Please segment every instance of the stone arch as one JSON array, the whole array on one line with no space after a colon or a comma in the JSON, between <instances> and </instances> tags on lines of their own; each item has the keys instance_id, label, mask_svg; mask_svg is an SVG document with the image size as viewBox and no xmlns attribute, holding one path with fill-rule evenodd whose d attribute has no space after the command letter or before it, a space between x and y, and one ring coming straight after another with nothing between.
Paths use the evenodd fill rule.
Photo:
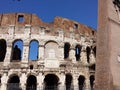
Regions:
<instances>
[{"instance_id":1,"label":"stone arch","mask_svg":"<svg viewBox=\"0 0 120 90\"><path fill-rule=\"evenodd\" d=\"M18 61L22 60L22 56L23 48L23 41L20 39L18 39L14 41L12 45L12 50L11 61Z\"/></svg>"},{"instance_id":2,"label":"stone arch","mask_svg":"<svg viewBox=\"0 0 120 90\"><path fill-rule=\"evenodd\" d=\"M75 53L76 61L79 61L80 59L80 55L82 47L78 44L79 45L76 45L75 49Z\"/></svg>"},{"instance_id":3,"label":"stone arch","mask_svg":"<svg viewBox=\"0 0 120 90\"><path fill-rule=\"evenodd\" d=\"M39 47L39 42L36 40L31 40L29 44L29 58L27 59L32 60L38 60ZM33 54L33 52L34 52L34 53Z\"/></svg>"},{"instance_id":4,"label":"stone arch","mask_svg":"<svg viewBox=\"0 0 120 90\"><path fill-rule=\"evenodd\" d=\"M19 87L20 81L19 76L15 74L13 74L9 77L7 87L7 90L21 90L20 85Z\"/></svg>"},{"instance_id":5,"label":"stone arch","mask_svg":"<svg viewBox=\"0 0 120 90\"><path fill-rule=\"evenodd\" d=\"M7 45L6 42L6 40L4 39L0 39L0 62L3 62L5 58Z\"/></svg>"},{"instance_id":6,"label":"stone arch","mask_svg":"<svg viewBox=\"0 0 120 90\"><path fill-rule=\"evenodd\" d=\"M85 81L85 77L82 75L80 75L78 79L79 90L83 90L84 88Z\"/></svg>"},{"instance_id":7,"label":"stone arch","mask_svg":"<svg viewBox=\"0 0 120 90\"><path fill-rule=\"evenodd\" d=\"M72 75L68 73L69 74L66 74L65 80L66 90L70 90L74 87L72 87L73 83L73 79Z\"/></svg>"},{"instance_id":8,"label":"stone arch","mask_svg":"<svg viewBox=\"0 0 120 90\"><path fill-rule=\"evenodd\" d=\"M33 75L29 75L26 82L26 90L37 90L37 80L36 76Z\"/></svg>"},{"instance_id":9,"label":"stone arch","mask_svg":"<svg viewBox=\"0 0 120 90\"><path fill-rule=\"evenodd\" d=\"M94 82L95 78L94 75L91 75L89 79L90 79L90 84L91 90L93 90L94 86Z\"/></svg>"},{"instance_id":10,"label":"stone arch","mask_svg":"<svg viewBox=\"0 0 120 90\"><path fill-rule=\"evenodd\" d=\"M69 57L70 45L70 43L66 42L64 45L64 59L70 58Z\"/></svg>"},{"instance_id":11,"label":"stone arch","mask_svg":"<svg viewBox=\"0 0 120 90\"><path fill-rule=\"evenodd\" d=\"M45 46L45 58L58 58L59 54L59 49L58 48L59 46L57 42L53 41L50 41L46 42L44 46Z\"/></svg>"},{"instance_id":12,"label":"stone arch","mask_svg":"<svg viewBox=\"0 0 120 90\"><path fill-rule=\"evenodd\" d=\"M89 62L90 58L91 48L88 46L86 47L87 59L88 64L90 61Z\"/></svg>"},{"instance_id":13,"label":"stone arch","mask_svg":"<svg viewBox=\"0 0 120 90\"><path fill-rule=\"evenodd\" d=\"M47 90L58 90L59 79L58 76L57 76L54 74L47 74L44 79L44 89Z\"/></svg>"}]
</instances>

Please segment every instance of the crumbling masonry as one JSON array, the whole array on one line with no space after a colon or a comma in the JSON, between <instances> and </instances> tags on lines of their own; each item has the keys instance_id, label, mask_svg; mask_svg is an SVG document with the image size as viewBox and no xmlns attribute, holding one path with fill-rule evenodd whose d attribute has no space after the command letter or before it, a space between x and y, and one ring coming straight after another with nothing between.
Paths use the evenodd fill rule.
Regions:
<instances>
[{"instance_id":1,"label":"crumbling masonry","mask_svg":"<svg viewBox=\"0 0 120 90\"><path fill-rule=\"evenodd\" d=\"M45 23L40 20L37 16L33 14L19 13L12 13L8 14L1 14L0 17L0 84L0 90L88 90L93 89L94 77L95 71L95 67L96 45L96 31L91 28L87 26L74 21L59 17L55 17L53 22L49 23Z\"/></svg>"}]
</instances>

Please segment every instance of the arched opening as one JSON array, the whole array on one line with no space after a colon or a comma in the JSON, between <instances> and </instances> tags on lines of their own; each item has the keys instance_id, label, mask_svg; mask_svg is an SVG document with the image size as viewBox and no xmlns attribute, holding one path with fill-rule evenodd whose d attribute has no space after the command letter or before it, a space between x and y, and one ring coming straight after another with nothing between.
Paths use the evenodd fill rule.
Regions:
<instances>
[{"instance_id":1,"label":"arched opening","mask_svg":"<svg viewBox=\"0 0 120 90\"><path fill-rule=\"evenodd\" d=\"M18 40L14 42L12 48L12 56L11 61L20 61L22 58L23 46L23 41L19 40Z\"/></svg>"},{"instance_id":2,"label":"arched opening","mask_svg":"<svg viewBox=\"0 0 120 90\"><path fill-rule=\"evenodd\" d=\"M58 44L57 43L53 41L50 41L46 43L45 46L45 58L52 58L53 59L58 57L59 55Z\"/></svg>"},{"instance_id":3,"label":"arched opening","mask_svg":"<svg viewBox=\"0 0 120 90\"><path fill-rule=\"evenodd\" d=\"M90 78L90 82L91 90L93 90L94 82L95 78L94 75L91 75Z\"/></svg>"},{"instance_id":4,"label":"arched opening","mask_svg":"<svg viewBox=\"0 0 120 90\"><path fill-rule=\"evenodd\" d=\"M35 76L31 75L30 75L27 80L26 90L37 90L37 80Z\"/></svg>"},{"instance_id":5,"label":"arched opening","mask_svg":"<svg viewBox=\"0 0 120 90\"><path fill-rule=\"evenodd\" d=\"M81 47L82 46L78 45L75 47L75 53L76 61L79 61L80 59Z\"/></svg>"},{"instance_id":6,"label":"arched opening","mask_svg":"<svg viewBox=\"0 0 120 90\"><path fill-rule=\"evenodd\" d=\"M90 47L89 47L86 48L87 58L87 62L89 63L90 56L89 58L90 55L91 49Z\"/></svg>"},{"instance_id":7,"label":"arched opening","mask_svg":"<svg viewBox=\"0 0 120 90\"><path fill-rule=\"evenodd\" d=\"M0 39L0 62L3 62L6 54L6 46L7 48L6 41L4 39Z\"/></svg>"},{"instance_id":8,"label":"arched opening","mask_svg":"<svg viewBox=\"0 0 120 90\"><path fill-rule=\"evenodd\" d=\"M65 43L64 46L64 59L67 59L69 57L70 45L69 43Z\"/></svg>"},{"instance_id":9,"label":"arched opening","mask_svg":"<svg viewBox=\"0 0 120 90\"><path fill-rule=\"evenodd\" d=\"M73 79L71 75L70 74L66 74L65 82L66 86L66 90L72 90L73 86L72 88L72 81Z\"/></svg>"},{"instance_id":10,"label":"arched opening","mask_svg":"<svg viewBox=\"0 0 120 90\"><path fill-rule=\"evenodd\" d=\"M29 45L29 60L38 60L38 51L39 45L38 41L34 40L32 40Z\"/></svg>"},{"instance_id":11,"label":"arched opening","mask_svg":"<svg viewBox=\"0 0 120 90\"><path fill-rule=\"evenodd\" d=\"M96 58L96 47L93 48L94 55Z\"/></svg>"},{"instance_id":12,"label":"arched opening","mask_svg":"<svg viewBox=\"0 0 120 90\"><path fill-rule=\"evenodd\" d=\"M78 79L79 84L78 82L79 86L79 90L83 90L84 86L85 78L84 76L80 75Z\"/></svg>"},{"instance_id":13,"label":"arched opening","mask_svg":"<svg viewBox=\"0 0 120 90\"><path fill-rule=\"evenodd\" d=\"M8 81L8 83L7 90L21 90L19 86L20 81L18 76L16 75L15 75L11 77L10 78Z\"/></svg>"},{"instance_id":14,"label":"arched opening","mask_svg":"<svg viewBox=\"0 0 120 90\"><path fill-rule=\"evenodd\" d=\"M45 90L58 90L58 85L59 79L56 75L52 74L49 74L45 76L44 82L45 86Z\"/></svg>"}]
</instances>

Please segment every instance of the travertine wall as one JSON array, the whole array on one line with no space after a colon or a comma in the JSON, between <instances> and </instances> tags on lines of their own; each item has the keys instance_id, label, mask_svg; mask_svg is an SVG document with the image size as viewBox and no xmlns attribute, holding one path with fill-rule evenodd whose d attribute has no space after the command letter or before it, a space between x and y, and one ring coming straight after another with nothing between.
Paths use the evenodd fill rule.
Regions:
<instances>
[{"instance_id":1,"label":"travertine wall","mask_svg":"<svg viewBox=\"0 0 120 90\"><path fill-rule=\"evenodd\" d=\"M59 17L55 17L54 21L50 23L45 23L40 20L37 16L33 14L17 13L12 13L10 14L1 14L0 17L0 39L5 40L7 44L7 49L4 61L0 63L1 88L1 90L6 90L7 86L8 83L9 85L9 79L13 76L17 75L19 78L20 82L20 87L24 90L25 90L27 78L31 75L35 76L37 79L37 88L43 87L45 86L45 82L44 80L46 76L50 74L54 75L59 78L58 85L59 83L59 89L62 90L65 85L66 75L68 74L72 76L72 82L74 90L79 90L79 80L78 80L81 75L85 78L84 86L83 90L90 90L90 76L95 74L95 70L90 68L95 65L95 62L94 47L96 47L96 31L91 28L87 26L74 21ZM11 58L13 50L13 45L15 40L16 41L20 39L23 43L23 49L22 60L12 62ZM32 40L36 40L39 44L38 49L38 60L34 60L34 61L29 60L29 45ZM69 57L65 59L64 58L64 46L65 42L70 44ZM79 60L76 60L75 53L76 52L75 48L78 44L82 47ZM89 47L90 49L89 60L87 60L87 53L86 48ZM19 17L23 19L23 21L18 21ZM33 67L31 70L31 66Z\"/></svg>"}]
</instances>

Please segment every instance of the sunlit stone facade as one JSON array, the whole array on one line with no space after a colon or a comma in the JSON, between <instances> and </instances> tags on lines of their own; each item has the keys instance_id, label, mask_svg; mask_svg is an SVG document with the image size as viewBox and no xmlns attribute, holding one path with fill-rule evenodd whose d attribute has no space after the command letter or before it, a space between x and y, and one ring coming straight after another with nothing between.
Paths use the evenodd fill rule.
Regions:
<instances>
[{"instance_id":1,"label":"sunlit stone facade","mask_svg":"<svg viewBox=\"0 0 120 90\"><path fill-rule=\"evenodd\" d=\"M19 13L10 13L8 14L1 14L0 17L0 72L0 90L55 90L92 90L93 88L95 69L96 44L96 31L93 29L87 26L71 20L65 18L57 17L54 18L53 22L47 23L41 21L37 16L33 14Z\"/></svg>"}]
</instances>

